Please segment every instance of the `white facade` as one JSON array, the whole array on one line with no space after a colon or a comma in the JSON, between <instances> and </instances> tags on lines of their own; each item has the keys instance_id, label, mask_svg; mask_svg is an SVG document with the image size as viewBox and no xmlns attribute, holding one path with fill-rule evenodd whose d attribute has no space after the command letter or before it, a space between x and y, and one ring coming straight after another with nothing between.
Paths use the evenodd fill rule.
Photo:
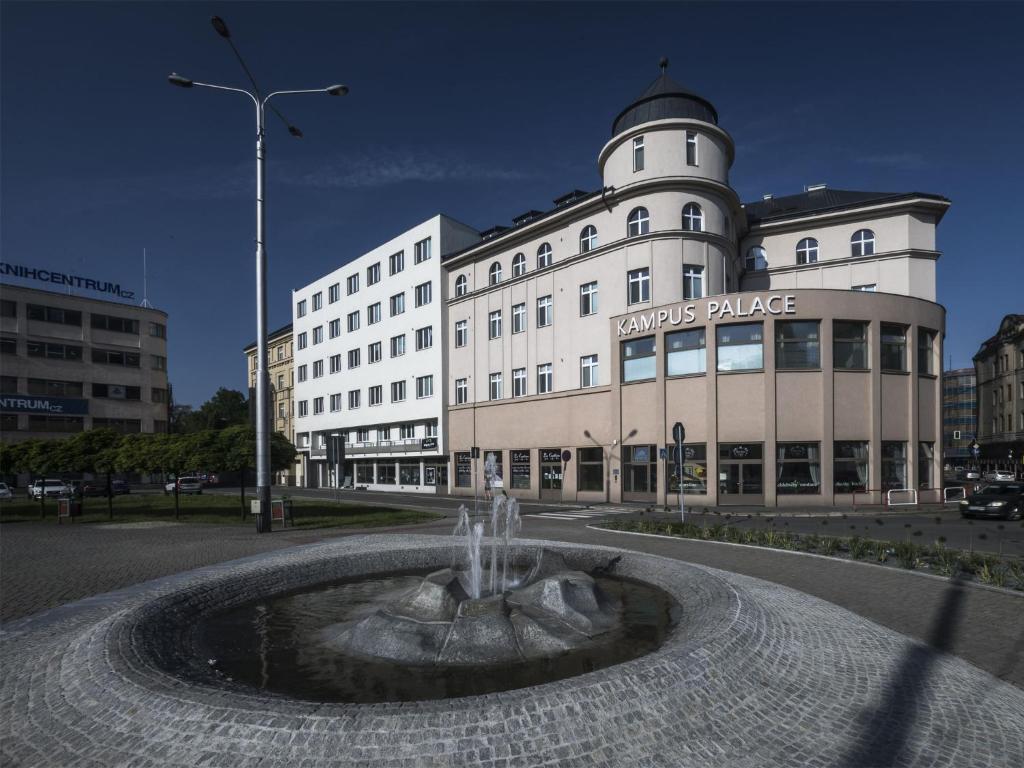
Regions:
<instances>
[{"instance_id":1,"label":"white facade","mask_svg":"<svg viewBox=\"0 0 1024 768\"><path fill-rule=\"evenodd\" d=\"M304 458L307 487L335 487L340 484L383 490L432 490L438 485L447 488L447 454L445 376L446 285L442 278L441 257L480 240L478 232L444 216L436 216L292 293L295 382L295 430L297 446ZM339 477L327 461L327 439L331 434L345 435L345 456Z\"/></svg>"}]
</instances>

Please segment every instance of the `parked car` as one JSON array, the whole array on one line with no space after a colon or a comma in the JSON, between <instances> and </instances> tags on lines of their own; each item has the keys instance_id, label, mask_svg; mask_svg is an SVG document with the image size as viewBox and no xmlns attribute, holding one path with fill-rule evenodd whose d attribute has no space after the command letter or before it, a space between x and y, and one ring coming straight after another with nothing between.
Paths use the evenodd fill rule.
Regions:
<instances>
[{"instance_id":1,"label":"parked car","mask_svg":"<svg viewBox=\"0 0 1024 768\"><path fill-rule=\"evenodd\" d=\"M38 499L42 496L49 497L59 497L72 495L73 490L71 486L59 479L38 479L28 487L29 496L34 499Z\"/></svg>"},{"instance_id":2,"label":"parked car","mask_svg":"<svg viewBox=\"0 0 1024 768\"><path fill-rule=\"evenodd\" d=\"M126 495L130 493L131 489L127 482L120 480L113 480L111 484L111 490L113 495Z\"/></svg>"},{"instance_id":3,"label":"parked car","mask_svg":"<svg viewBox=\"0 0 1024 768\"><path fill-rule=\"evenodd\" d=\"M980 479L980 472L976 469L967 469L964 476L968 480L976 480Z\"/></svg>"},{"instance_id":4,"label":"parked car","mask_svg":"<svg viewBox=\"0 0 1024 768\"><path fill-rule=\"evenodd\" d=\"M70 485L75 496L82 497L94 497L106 495L106 486L93 482L72 482Z\"/></svg>"},{"instance_id":5,"label":"parked car","mask_svg":"<svg viewBox=\"0 0 1024 768\"><path fill-rule=\"evenodd\" d=\"M165 486L165 495L173 493L175 489L175 485L177 482L178 494L202 494L202 483L198 477L190 476L177 478L177 480L168 482Z\"/></svg>"},{"instance_id":6,"label":"parked car","mask_svg":"<svg viewBox=\"0 0 1024 768\"><path fill-rule=\"evenodd\" d=\"M989 481L1001 482L1004 481L1012 481L1016 480L1014 473L1007 470L994 470L985 474L985 479Z\"/></svg>"},{"instance_id":7,"label":"parked car","mask_svg":"<svg viewBox=\"0 0 1024 768\"><path fill-rule=\"evenodd\" d=\"M5 500L13 498L13 493L9 486L6 483L0 482L0 500Z\"/></svg>"},{"instance_id":8,"label":"parked car","mask_svg":"<svg viewBox=\"0 0 1024 768\"><path fill-rule=\"evenodd\" d=\"M963 517L1004 517L1009 520L1019 519L1024 513L1024 484L1001 482L986 485L960 502L960 512Z\"/></svg>"}]
</instances>

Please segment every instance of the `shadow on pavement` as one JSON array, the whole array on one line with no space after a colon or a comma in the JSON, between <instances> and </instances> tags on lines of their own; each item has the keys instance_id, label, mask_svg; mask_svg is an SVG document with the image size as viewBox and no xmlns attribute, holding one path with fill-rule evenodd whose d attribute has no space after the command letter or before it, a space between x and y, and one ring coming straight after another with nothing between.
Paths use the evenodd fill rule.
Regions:
<instances>
[{"instance_id":1,"label":"shadow on pavement","mask_svg":"<svg viewBox=\"0 0 1024 768\"><path fill-rule=\"evenodd\" d=\"M859 736L839 764L848 768L880 768L906 764L903 753L920 710L919 698L927 686L931 668L940 655L951 650L953 635L960 621L965 590L959 579L952 579L942 605L935 616L927 641L927 645L913 644L894 671L879 707L875 711L865 710L855 719L859 726Z\"/></svg>"}]
</instances>

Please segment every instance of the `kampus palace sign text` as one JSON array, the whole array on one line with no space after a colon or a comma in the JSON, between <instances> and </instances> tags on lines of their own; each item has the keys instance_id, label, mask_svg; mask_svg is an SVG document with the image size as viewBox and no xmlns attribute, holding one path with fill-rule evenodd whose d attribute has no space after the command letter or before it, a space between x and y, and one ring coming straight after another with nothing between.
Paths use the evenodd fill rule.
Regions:
<instances>
[{"instance_id":1,"label":"kampus palace sign text","mask_svg":"<svg viewBox=\"0 0 1024 768\"><path fill-rule=\"evenodd\" d=\"M769 315L795 314L796 296L774 294L763 298L759 296L749 297L740 295L732 299L708 300L706 307L706 321L721 320L725 318L745 318ZM655 310L618 321L618 336L627 336L635 333L651 331L660 328L664 325L687 325L697 320L696 304L686 304L664 309Z\"/></svg>"}]
</instances>

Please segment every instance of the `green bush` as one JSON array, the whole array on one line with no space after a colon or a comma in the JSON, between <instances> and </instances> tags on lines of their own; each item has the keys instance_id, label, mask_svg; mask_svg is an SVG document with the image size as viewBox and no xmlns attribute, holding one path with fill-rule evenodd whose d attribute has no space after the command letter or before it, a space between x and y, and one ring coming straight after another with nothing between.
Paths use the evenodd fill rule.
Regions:
<instances>
[{"instance_id":1,"label":"green bush","mask_svg":"<svg viewBox=\"0 0 1024 768\"><path fill-rule=\"evenodd\" d=\"M839 539L832 537L823 537L819 547L821 554L828 556L834 556L839 548Z\"/></svg>"},{"instance_id":2,"label":"green bush","mask_svg":"<svg viewBox=\"0 0 1024 768\"><path fill-rule=\"evenodd\" d=\"M872 546L871 542L860 537L855 536L850 539L848 543L848 550L852 558L856 560L861 560L869 556Z\"/></svg>"}]
</instances>

